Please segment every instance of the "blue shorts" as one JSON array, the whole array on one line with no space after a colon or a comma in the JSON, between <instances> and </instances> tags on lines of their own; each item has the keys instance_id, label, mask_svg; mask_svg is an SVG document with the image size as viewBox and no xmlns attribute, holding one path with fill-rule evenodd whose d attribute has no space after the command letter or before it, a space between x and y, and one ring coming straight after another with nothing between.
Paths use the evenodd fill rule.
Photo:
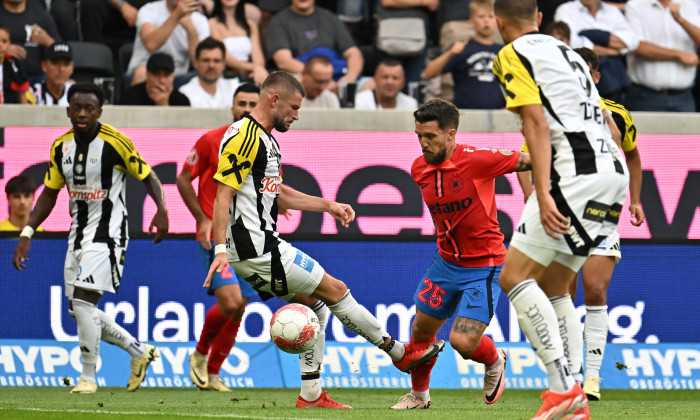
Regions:
<instances>
[{"instance_id":1,"label":"blue shorts","mask_svg":"<svg viewBox=\"0 0 700 420\"><path fill-rule=\"evenodd\" d=\"M214 291L221 286L229 284L238 284L240 287L242 296L245 298L250 298L257 295L257 293L247 282L242 280L233 270L228 264L225 269L220 273L215 273L213 277L209 288L207 292L210 295L215 295ZM206 272L208 271L214 258L214 244L212 240L212 250L205 250L198 242L198 248L200 260Z\"/></svg>"},{"instance_id":2,"label":"blue shorts","mask_svg":"<svg viewBox=\"0 0 700 420\"><path fill-rule=\"evenodd\" d=\"M427 271L414 296L414 302L419 310L438 319L448 319L455 315L477 320L488 325L495 312L501 290L497 280L503 265L475 268L461 267L444 261L437 252L431 266Z\"/></svg>"}]
</instances>

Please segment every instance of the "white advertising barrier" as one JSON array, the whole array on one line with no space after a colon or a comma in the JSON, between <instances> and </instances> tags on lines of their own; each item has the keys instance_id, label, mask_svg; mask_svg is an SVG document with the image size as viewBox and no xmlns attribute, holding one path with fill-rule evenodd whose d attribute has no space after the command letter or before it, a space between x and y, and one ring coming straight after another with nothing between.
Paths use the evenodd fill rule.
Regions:
<instances>
[{"instance_id":1,"label":"white advertising barrier","mask_svg":"<svg viewBox=\"0 0 700 420\"><path fill-rule=\"evenodd\" d=\"M700 344L612 344L607 347L600 375L605 379L600 386L605 389L649 389L658 390L681 389L700 389ZM58 342L50 340L0 340L0 386L64 386L68 382L74 385L81 372L80 353L77 342ZM331 340L326 345L322 376L325 387L406 389L410 387L410 376L395 369L389 357L382 351L366 343L339 343ZM229 387L300 387L298 356L283 353L269 343L238 343L222 366L221 375L223 380ZM195 348L195 342L183 343L156 343L162 356L152 364L142 387L194 387L189 378L188 356ZM508 355L506 389L542 389L548 387L545 370L528 343L497 343ZM480 389L483 384L483 365L464 360L448 345L440 356L432 374L431 388ZM129 358L126 352L105 343L101 348L101 358L98 364L97 379L99 386L125 386L130 373Z\"/></svg>"}]
</instances>

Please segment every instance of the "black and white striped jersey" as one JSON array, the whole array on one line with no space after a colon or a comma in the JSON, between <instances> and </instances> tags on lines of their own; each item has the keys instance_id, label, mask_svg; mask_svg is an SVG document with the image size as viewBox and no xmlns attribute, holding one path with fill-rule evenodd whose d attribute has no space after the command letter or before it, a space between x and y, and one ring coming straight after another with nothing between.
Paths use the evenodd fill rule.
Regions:
<instances>
[{"instance_id":1,"label":"black and white striped jersey","mask_svg":"<svg viewBox=\"0 0 700 420\"><path fill-rule=\"evenodd\" d=\"M238 261L254 258L276 249L280 241L276 226L278 210L277 201L282 181L281 172L281 156L278 143L253 117L248 116L231 125L223 136L220 148L218 169L214 179L239 191L234 197L229 212L229 228L227 232L227 245L229 258Z\"/></svg>"},{"instance_id":2,"label":"black and white striped jersey","mask_svg":"<svg viewBox=\"0 0 700 420\"><path fill-rule=\"evenodd\" d=\"M127 172L139 180L145 179L150 174L151 169L134 147L130 139L110 125L100 124L97 136L86 144L79 143L75 140L73 130L68 131L54 142L51 148L49 165L44 182L47 187L60 190L65 184L70 197L69 206L72 221L69 237L69 250L77 250L85 247L93 242L102 242L118 246L125 246L128 239L127 213L125 195L125 177Z\"/></svg>"},{"instance_id":3,"label":"black and white striped jersey","mask_svg":"<svg viewBox=\"0 0 700 420\"><path fill-rule=\"evenodd\" d=\"M549 126L552 149L552 179L599 173L626 173L627 169L605 123L603 107L586 62L575 52L563 43L550 36L532 32L523 36L502 48L492 68L501 83L505 96L507 109L514 110L524 105L541 104Z\"/></svg>"}]
</instances>

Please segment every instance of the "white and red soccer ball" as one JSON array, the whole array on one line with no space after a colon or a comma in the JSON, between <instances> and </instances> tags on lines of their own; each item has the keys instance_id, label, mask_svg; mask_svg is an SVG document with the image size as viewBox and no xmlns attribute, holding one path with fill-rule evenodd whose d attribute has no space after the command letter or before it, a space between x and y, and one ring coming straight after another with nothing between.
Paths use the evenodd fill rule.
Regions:
<instances>
[{"instance_id":1,"label":"white and red soccer ball","mask_svg":"<svg viewBox=\"0 0 700 420\"><path fill-rule=\"evenodd\" d=\"M316 314L309 308L300 304L288 304L277 310L273 316L270 323L270 335L273 342L279 349L287 353L298 354L305 352L314 346L319 337L320 327Z\"/></svg>"}]
</instances>

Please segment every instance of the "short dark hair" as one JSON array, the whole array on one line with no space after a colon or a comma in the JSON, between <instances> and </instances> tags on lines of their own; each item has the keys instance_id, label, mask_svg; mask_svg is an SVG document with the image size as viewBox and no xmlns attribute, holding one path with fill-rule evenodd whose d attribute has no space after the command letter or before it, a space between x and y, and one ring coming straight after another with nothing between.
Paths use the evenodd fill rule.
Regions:
<instances>
[{"instance_id":1,"label":"short dark hair","mask_svg":"<svg viewBox=\"0 0 700 420\"><path fill-rule=\"evenodd\" d=\"M5 188L6 195L9 197L12 194L18 193L25 194L34 194L37 188L36 184L30 177L23 175L18 175L13 177L6 183Z\"/></svg>"},{"instance_id":2,"label":"short dark hair","mask_svg":"<svg viewBox=\"0 0 700 420\"><path fill-rule=\"evenodd\" d=\"M99 87L93 83L85 82L72 84L68 90L67 99L69 103L74 94L79 93L84 93L93 94L97 97L100 107L102 107L104 103L105 97L103 90Z\"/></svg>"},{"instance_id":3,"label":"short dark hair","mask_svg":"<svg viewBox=\"0 0 700 420\"><path fill-rule=\"evenodd\" d=\"M234 94L234 98L239 93L254 93L259 94L260 90L259 86L253 83L249 82L245 82L238 86Z\"/></svg>"},{"instance_id":4,"label":"short dark hair","mask_svg":"<svg viewBox=\"0 0 700 420\"><path fill-rule=\"evenodd\" d=\"M547 24L544 31L545 34L552 35L555 33L559 33L569 41L571 37L571 32L570 28L566 22L560 21L552 21Z\"/></svg>"},{"instance_id":5,"label":"short dark hair","mask_svg":"<svg viewBox=\"0 0 700 420\"><path fill-rule=\"evenodd\" d=\"M595 52L591 49L584 47L574 49L575 52L579 54L594 71L599 71L600 62L599 58Z\"/></svg>"},{"instance_id":6,"label":"short dark hair","mask_svg":"<svg viewBox=\"0 0 700 420\"><path fill-rule=\"evenodd\" d=\"M305 62L304 69L307 73L310 73L315 64L319 63L323 64L327 66L333 66L333 64L329 58L325 56L321 55L316 55L311 57Z\"/></svg>"},{"instance_id":7,"label":"short dark hair","mask_svg":"<svg viewBox=\"0 0 700 420\"><path fill-rule=\"evenodd\" d=\"M510 22L516 22L524 20L528 20L536 16L538 11L537 2L536 0L495 0L494 5L494 10L495 14L500 16Z\"/></svg>"},{"instance_id":8,"label":"short dark hair","mask_svg":"<svg viewBox=\"0 0 700 420\"><path fill-rule=\"evenodd\" d=\"M438 125L441 130L450 129L458 129L460 117L459 111L453 103L439 98L430 100L418 108L414 113L415 120L419 123L424 123L432 121L437 121Z\"/></svg>"},{"instance_id":9,"label":"short dark hair","mask_svg":"<svg viewBox=\"0 0 700 420\"><path fill-rule=\"evenodd\" d=\"M207 37L198 44L195 51L195 58L199 58L201 50L219 49L222 53L225 58L226 48L222 42L215 39L211 37Z\"/></svg>"},{"instance_id":10,"label":"short dark hair","mask_svg":"<svg viewBox=\"0 0 700 420\"><path fill-rule=\"evenodd\" d=\"M300 93L302 97L305 97L305 90L297 78L289 72L281 70L279 70L269 74L261 86L261 90L266 90L276 88L280 88L286 91L295 91Z\"/></svg>"},{"instance_id":11,"label":"short dark hair","mask_svg":"<svg viewBox=\"0 0 700 420\"><path fill-rule=\"evenodd\" d=\"M391 67L402 66L402 63L396 59L391 57L385 57L387 58L383 58L378 64L377 67L379 67L379 65L384 65L388 67Z\"/></svg>"}]
</instances>

